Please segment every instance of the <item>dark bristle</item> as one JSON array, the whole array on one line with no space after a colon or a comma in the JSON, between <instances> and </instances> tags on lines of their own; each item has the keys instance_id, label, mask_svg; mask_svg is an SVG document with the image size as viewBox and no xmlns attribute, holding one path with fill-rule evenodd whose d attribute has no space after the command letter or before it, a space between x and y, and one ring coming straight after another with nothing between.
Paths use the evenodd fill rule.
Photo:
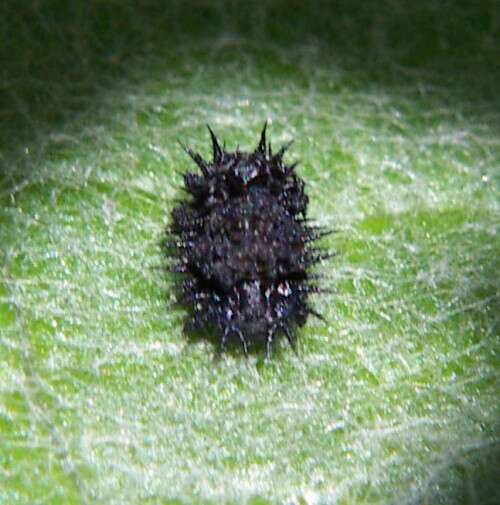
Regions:
<instances>
[{"instance_id":1,"label":"dark bristle","mask_svg":"<svg viewBox=\"0 0 500 505\"><path fill-rule=\"evenodd\" d=\"M191 314L185 325L185 332L205 330L219 335L221 351L230 343L240 344L246 357L254 346L263 345L269 357L276 335L285 336L295 353L297 349L295 330L306 323L308 315L323 317L308 306L308 296L330 292L313 282L323 277L310 271L311 266L333 256L312 245L333 231L313 224L306 216L308 203L304 181L293 172L297 163L287 165L282 159L293 142L286 143L273 155L271 144L267 139L267 121L262 129L258 145L253 152L227 152L212 129L207 125L212 143L213 159L210 163L180 142L181 146L201 171L184 173L184 188L189 197L178 204L172 211L172 219L161 245L165 256L174 259L178 263L165 266L166 271L183 274L179 300L190 307Z\"/></svg>"},{"instance_id":2,"label":"dark bristle","mask_svg":"<svg viewBox=\"0 0 500 505\"><path fill-rule=\"evenodd\" d=\"M286 144L282 146L278 152L278 153L275 154L275 158L279 159L280 160L282 159L286 151L290 148L294 141L292 140ZM289 167L293 170L294 167ZM293 165L296 166L297 162Z\"/></svg>"},{"instance_id":3,"label":"dark bristle","mask_svg":"<svg viewBox=\"0 0 500 505\"><path fill-rule=\"evenodd\" d=\"M263 129L261 133L261 137L257 148L257 151L264 155L265 155L266 149L266 140L267 120L264 124Z\"/></svg>"},{"instance_id":4,"label":"dark bristle","mask_svg":"<svg viewBox=\"0 0 500 505\"><path fill-rule=\"evenodd\" d=\"M213 131L209 125L207 125L211 138L212 142L213 156L213 162L215 163L220 162L223 156L223 150L220 145L216 136Z\"/></svg>"},{"instance_id":5,"label":"dark bristle","mask_svg":"<svg viewBox=\"0 0 500 505\"><path fill-rule=\"evenodd\" d=\"M196 153L191 149L183 144L179 139L178 141L181 147L191 158L202 171L205 176L209 175L208 174L208 166L205 160L197 153Z\"/></svg>"},{"instance_id":6,"label":"dark bristle","mask_svg":"<svg viewBox=\"0 0 500 505\"><path fill-rule=\"evenodd\" d=\"M319 313L316 311L310 308L308 308L308 312L323 322L327 322L324 316Z\"/></svg>"}]
</instances>

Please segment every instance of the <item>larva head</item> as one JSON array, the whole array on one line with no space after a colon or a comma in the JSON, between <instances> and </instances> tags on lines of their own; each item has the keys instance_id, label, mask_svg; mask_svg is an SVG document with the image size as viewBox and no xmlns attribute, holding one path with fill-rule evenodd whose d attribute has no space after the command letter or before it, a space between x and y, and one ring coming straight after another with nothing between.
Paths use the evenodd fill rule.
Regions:
<instances>
[{"instance_id":1,"label":"larva head","mask_svg":"<svg viewBox=\"0 0 500 505\"><path fill-rule=\"evenodd\" d=\"M251 187L259 186L268 188L285 206L287 211L294 215L301 213L305 215L308 199L304 191L304 182L295 175L294 170L296 164L288 165L284 163L283 156L292 143L285 144L277 153L273 154L271 147L266 140L266 124L263 129L259 143L253 152L247 153L237 150L233 152L226 152L220 145L213 131L209 128L212 140L213 156L212 161L206 161L198 154L183 146L185 150L201 170L202 175L191 172L184 175L185 186L189 193L202 205L206 208L216 206L238 195L247 193Z\"/></svg>"}]
</instances>

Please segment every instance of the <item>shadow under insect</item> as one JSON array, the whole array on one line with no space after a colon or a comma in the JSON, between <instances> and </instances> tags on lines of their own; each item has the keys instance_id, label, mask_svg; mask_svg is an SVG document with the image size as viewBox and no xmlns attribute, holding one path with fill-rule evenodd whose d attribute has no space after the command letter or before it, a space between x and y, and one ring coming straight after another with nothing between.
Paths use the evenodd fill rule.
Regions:
<instances>
[{"instance_id":1,"label":"shadow under insect","mask_svg":"<svg viewBox=\"0 0 500 505\"><path fill-rule=\"evenodd\" d=\"M295 164L287 165L282 158L290 144L284 145L275 155L266 141L266 125L264 125L258 147L252 152L228 152L220 146L218 139L209 127L213 150L213 161L207 161L187 147L182 147L201 170L201 174L189 172L184 175L185 188L190 195L188 200L174 208L163 245L166 256L172 260L166 269L184 276L180 289L179 301L190 308L191 314L184 327L188 334L216 334L222 351L230 342L239 342L247 356L251 349L265 347L266 354L270 355L274 340L280 335L284 335L295 351L296 347L295 330L305 324L309 313L321 317L309 306L309 294L323 291L316 283L317 277L311 273L311 266L332 255L323 253L311 244L329 232L320 227L311 225L306 217L308 201L303 180L295 174Z\"/></svg>"}]
</instances>

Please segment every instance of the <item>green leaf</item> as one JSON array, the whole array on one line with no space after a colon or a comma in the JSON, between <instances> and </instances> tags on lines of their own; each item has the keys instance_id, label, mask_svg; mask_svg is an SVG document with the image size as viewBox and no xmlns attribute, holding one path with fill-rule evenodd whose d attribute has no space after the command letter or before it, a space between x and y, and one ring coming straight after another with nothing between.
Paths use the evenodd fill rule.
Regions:
<instances>
[{"instance_id":1,"label":"green leaf","mask_svg":"<svg viewBox=\"0 0 500 505\"><path fill-rule=\"evenodd\" d=\"M2 171L0 188L0 502L12 504L86 504L339 503L497 503L500 499L494 473L500 462L499 355L500 162L497 34L499 14L494 3L471 7L430 2L350 5L325 2L150 2L139 8L132 2L6 2L0 9L3 61L0 139ZM300 159L300 175L306 180L312 218L339 231L323 243L340 254L320 268L334 294L313 300L328 323L311 319L299 335L299 357L280 341L270 362L255 354L247 361L237 349L218 359L211 341L190 339L182 333L184 311L173 303L173 279L159 270L164 261L158 245L175 200L182 197L182 172L193 166L176 139L207 155L210 149L205 123L209 123L230 148L253 149L265 119L273 146L295 139L287 160Z\"/></svg>"}]
</instances>

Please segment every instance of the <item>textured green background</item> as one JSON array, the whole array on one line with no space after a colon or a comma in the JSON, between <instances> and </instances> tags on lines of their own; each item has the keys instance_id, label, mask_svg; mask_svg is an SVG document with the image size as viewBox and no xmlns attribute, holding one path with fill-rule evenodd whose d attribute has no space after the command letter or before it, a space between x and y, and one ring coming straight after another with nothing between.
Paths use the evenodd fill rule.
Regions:
<instances>
[{"instance_id":1,"label":"textured green background","mask_svg":"<svg viewBox=\"0 0 500 505\"><path fill-rule=\"evenodd\" d=\"M139 9L130 1L6 1L0 6L0 254L0 504L141 504L246 503L349 504L499 503L500 431L499 387L500 125L500 8L498 2L336 2L142 2ZM207 122L226 140L228 147L253 148L266 117L273 145L295 138L288 160L300 159L314 219L341 232L324 242L341 254L323 269L335 295L315 299L315 307L326 315L328 324L312 320L300 333L299 358L282 345L268 364L255 355L247 363L237 351L217 360L208 341L188 341L182 333L183 311L172 306L171 281L155 269L162 261L157 244L181 185L181 172L191 166L176 138L208 155Z\"/></svg>"}]
</instances>

